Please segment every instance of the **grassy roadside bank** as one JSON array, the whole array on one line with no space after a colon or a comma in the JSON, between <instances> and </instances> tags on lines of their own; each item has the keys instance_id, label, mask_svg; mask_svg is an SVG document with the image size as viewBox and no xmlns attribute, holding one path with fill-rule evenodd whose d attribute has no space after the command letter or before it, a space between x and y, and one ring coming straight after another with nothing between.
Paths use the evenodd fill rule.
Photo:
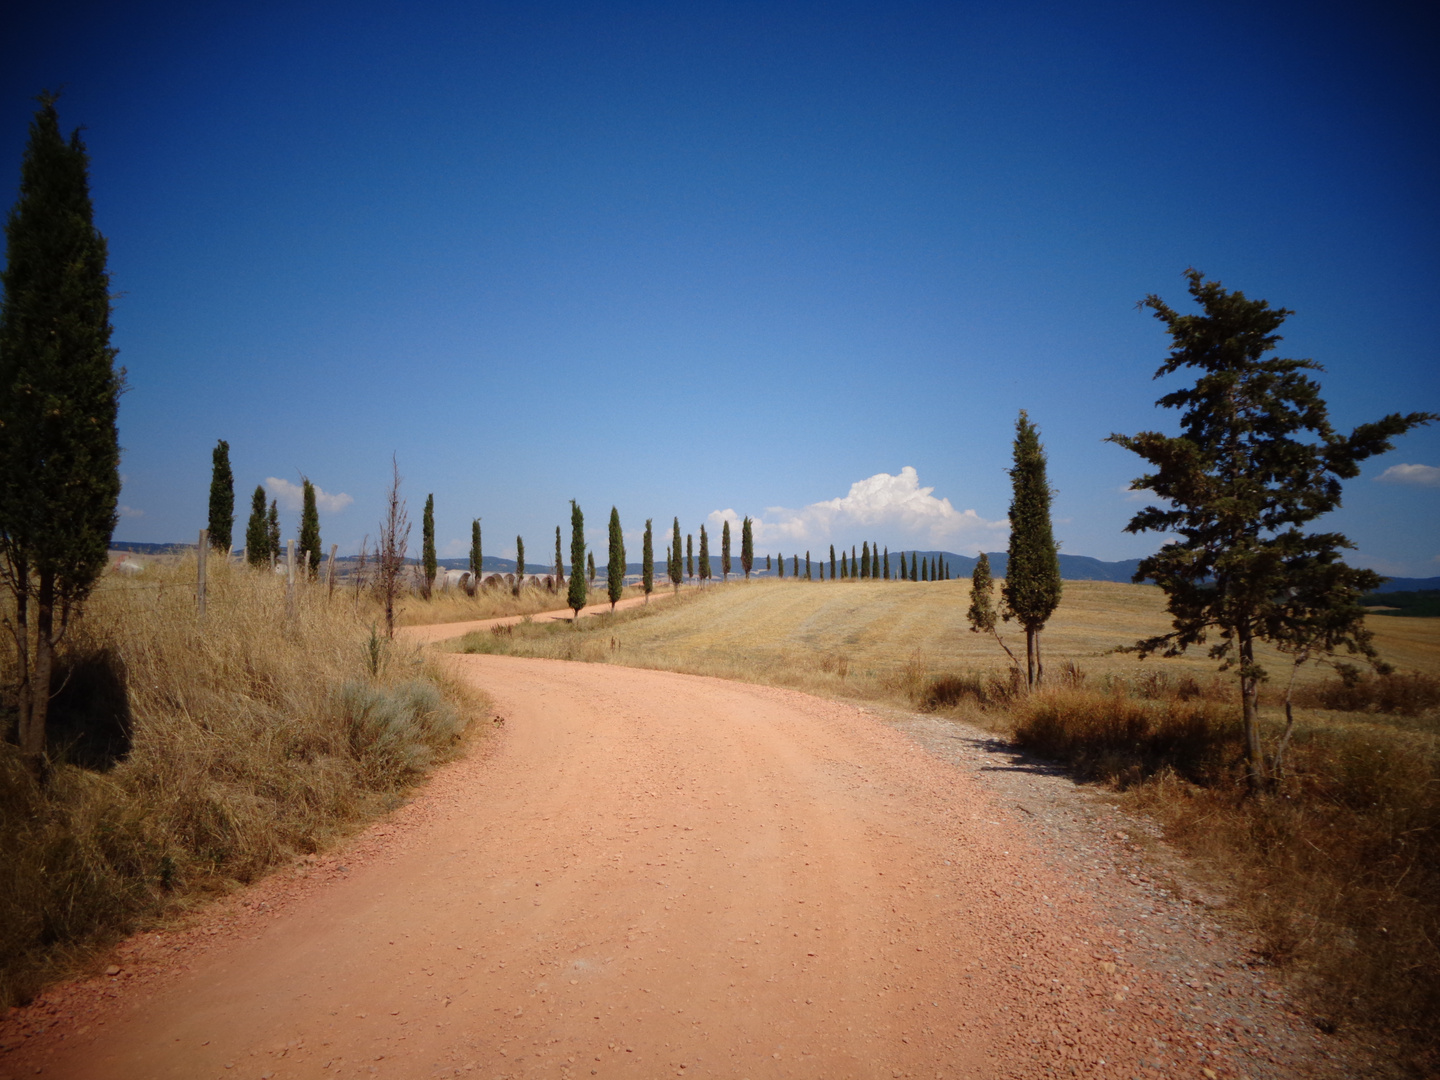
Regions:
<instances>
[{"instance_id":1,"label":"grassy roadside bank","mask_svg":"<svg viewBox=\"0 0 1440 1080\"><path fill-rule=\"evenodd\" d=\"M300 586L292 612L278 577L211 559L205 623L195 618L194 559L149 567L135 578L106 575L65 645L51 716L52 753L60 762L45 788L32 781L7 743L0 749L0 911L0 1006L26 1001L46 982L69 973L118 936L258 876L300 854L320 850L395 804L431 767L458 753L469 719L484 707L417 651L371 639L370 624L340 592L331 600L320 586ZM0 679L11 685L13 673L5 667Z\"/></svg>"},{"instance_id":2,"label":"grassy roadside bank","mask_svg":"<svg viewBox=\"0 0 1440 1080\"><path fill-rule=\"evenodd\" d=\"M1433 1075L1440 1064L1440 670L1440 621L1371 617L1378 648L1402 674L1343 687L1320 670L1303 671L1288 773L1273 794L1254 799L1244 789L1236 691L1201 655L1141 662L1114 649L1167 626L1162 597L1153 587L1072 581L1044 639L1051 689L1029 697L1013 693L998 645L967 630L968 583L768 583L688 591L665 605L601 616L580 628L524 624L466 636L456 649L660 668L791 687L823 695L890 703L983 724L1115 791L1128 806L1158 818L1169 841L1192 857L1197 873L1230 899L1230 915L1253 933L1260 959L1288 972L1321 1029L1392 1040L1409 1075ZM1267 741L1274 744L1284 719L1277 699L1287 666L1271 654L1274 681L1263 699Z\"/></svg>"}]
</instances>

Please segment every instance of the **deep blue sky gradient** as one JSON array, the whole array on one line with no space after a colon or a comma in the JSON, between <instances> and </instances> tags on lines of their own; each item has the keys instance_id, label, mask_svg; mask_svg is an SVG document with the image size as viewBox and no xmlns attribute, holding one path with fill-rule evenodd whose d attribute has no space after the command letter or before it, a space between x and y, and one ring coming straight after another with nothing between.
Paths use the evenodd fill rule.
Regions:
<instances>
[{"instance_id":1,"label":"deep blue sky gradient","mask_svg":"<svg viewBox=\"0 0 1440 1080\"><path fill-rule=\"evenodd\" d=\"M1154 406L1167 338L1134 303L1150 291L1181 305L1187 265L1295 312L1282 351L1319 360L1334 422L1344 429L1395 410L1440 409L1436 357L1440 68L1434 17L1321 5L998 4L430 5L346 4L34 5L0 35L0 202L11 204L35 92L63 85L62 124L86 127L98 224L109 240L116 340L132 386L122 405L124 540L189 540L204 522L212 445L230 440L242 521L255 483L304 475L355 503L321 519L324 538L352 551L376 525L394 451L414 515L434 491L441 544L463 552L472 516L483 515L487 553L512 555L517 532L542 560L577 497L601 549L610 505L635 535L648 517L692 531L715 509L758 515L845 495L853 481L908 466L958 509L1003 519L1014 416L1027 408L1048 448L1063 550L1109 559L1147 554L1157 540L1121 532L1137 505L1122 490L1142 463L1102 438L1174 423ZM1363 563L1410 577L1440 573L1440 487L1376 482L1395 463L1440 466L1440 430L1430 428L1369 463L1331 524L1354 537ZM899 526L840 526L806 546L876 540L892 548L940 546Z\"/></svg>"}]
</instances>

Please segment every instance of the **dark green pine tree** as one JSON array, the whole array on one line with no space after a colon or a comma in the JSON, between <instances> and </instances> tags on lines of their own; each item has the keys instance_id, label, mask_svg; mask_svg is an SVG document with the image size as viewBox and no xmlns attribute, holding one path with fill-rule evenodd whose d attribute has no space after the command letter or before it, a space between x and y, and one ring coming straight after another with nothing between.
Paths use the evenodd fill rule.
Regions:
<instances>
[{"instance_id":1,"label":"dark green pine tree","mask_svg":"<svg viewBox=\"0 0 1440 1080\"><path fill-rule=\"evenodd\" d=\"M272 498L267 516L267 544L272 564L279 560L284 553L282 542L281 528L278 511L278 501Z\"/></svg>"},{"instance_id":2,"label":"dark green pine tree","mask_svg":"<svg viewBox=\"0 0 1440 1080\"><path fill-rule=\"evenodd\" d=\"M723 523L722 531L721 556L722 584L728 581L728 574L731 570L731 533L728 518Z\"/></svg>"},{"instance_id":3,"label":"dark green pine tree","mask_svg":"<svg viewBox=\"0 0 1440 1080\"><path fill-rule=\"evenodd\" d=\"M233 476L229 459L229 448L227 440L219 440L212 453L212 479L210 488L208 521L209 543L215 551L228 555L233 545L234 509L234 499Z\"/></svg>"},{"instance_id":4,"label":"dark green pine tree","mask_svg":"<svg viewBox=\"0 0 1440 1080\"><path fill-rule=\"evenodd\" d=\"M1390 449L1392 437L1440 418L1430 413L1392 414L1342 435L1331 427L1319 384L1306 373L1320 368L1313 360L1266 357L1281 339L1276 332L1290 312L1227 290L1193 268L1186 273L1191 295L1204 314L1179 314L1153 293L1144 302L1167 327L1172 348L1156 379L1190 368L1196 384L1163 396L1156 404L1181 411L1177 437L1149 431L1110 439L1140 455L1154 471L1131 482L1132 491L1152 491L1162 505L1147 506L1131 520L1126 531L1166 533L1168 541L1138 567L1135 580L1153 579L1166 594L1173 630L1137 643L1140 654L1176 655L1211 638L1210 656L1238 669L1250 784L1258 790L1282 774L1289 723L1273 760L1266 761L1258 726L1258 691L1266 673L1255 646L1266 640L1291 658L1292 672L1309 659L1328 658L1341 648L1377 663L1360 598L1380 583L1374 572L1348 567L1340 556L1351 544L1341 533L1305 533L1304 526L1341 505L1341 481L1359 475L1359 462Z\"/></svg>"},{"instance_id":5,"label":"dark green pine tree","mask_svg":"<svg viewBox=\"0 0 1440 1080\"><path fill-rule=\"evenodd\" d=\"M571 570L567 594L567 602L574 614L573 624L577 630L580 613L585 606L588 594L587 581L581 570L587 557L583 514L576 500L571 499L572 508ZM593 568L593 553L590 557Z\"/></svg>"},{"instance_id":6,"label":"dark green pine tree","mask_svg":"<svg viewBox=\"0 0 1440 1080\"><path fill-rule=\"evenodd\" d=\"M683 565L681 559L681 531L676 517L673 523L673 533L668 564L669 574L674 591L678 594L678 588L683 579Z\"/></svg>"},{"instance_id":7,"label":"dark green pine tree","mask_svg":"<svg viewBox=\"0 0 1440 1080\"><path fill-rule=\"evenodd\" d=\"M703 523L700 530L699 559L698 568L702 583L710 580L711 574L707 529Z\"/></svg>"},{"instance_id":8,"label":"dark green pine tree","mask_svg":"<svg viewBox=\"0 0 1440 1080\"><path fill-rule=\"evenodd\" d=\"M833 581L836 577L836 557L834 545L832 543L829 547L829 567L830 579Z\"/></svg>"},{"instance_id":9,"label":"dark green pine tree","mask_svg":"<svg viewBox=\"0 0 1440 1080\"><path fill-rule=\"evenodd\" d=\"M742 522L741 555L741 565L747 582L753 567L754 559L753 522L747 515Z\"/></svg>"},{"instance_id":10,"label":"dark green pine tree","mask_svg":"<svg viewBox=\"0 0 1440 1080\"><path fill-rule=\"evenodd\" d=\"M270 552L265 489L258 484L252 496L252 507L246 530L246 559L250 566L263 566L270 558Z\"/></svg>"},{"instance_id":11,"label":"dark green pine tree","mask_svg":"<svg viewBox=\"0 0 1440 1080\"><path fill-rule=\"evenodd\" d=\"M1050 506L1053 494L1046 476L1046 459L1036 428L1022 409L1017 420L1011 474L1013 494L1009 517L1011 528L1005 584L1002 590L1008 613L1017 619L1026 632L1027 685L1033 687L1044 681L1039 634L1059 602L1062 590L1057 548L1050 520Z\"/></svg>"},{"instance_id":12,"label":"dark green pine tree","mask_svg":"<svg viewBox=\"0 0 1440 1080\"><path fill-rule=\"evenodd\" d=\"M609 521L607 568L608 597L613 612L623 592L626 563L626 557L621 524L617 508L613 506Z\"/></svg>"},{"instance_id":13,"label":"dark green pine tree","mask_svg":"<svg viewBox=\"0 0 1440 1080\"><path fill-rule=\"evenodd\" d=\"M685 563L686 577L693 581L695 574L693 534L686 534L686 559Z\"/></svg>"},{"instance_id":14,"label":"dark green pine tree","mask_svg":"<svg viewBox=\"0 0 1440 1080\"><path fill-rule=\"evenodd\" d=\"M884 554L882 564L882 579L887 581L891 579L890 559L887 545L884 550Z\"/></svg>"},{"instance_id":15,"label":"dark green pine tree","mask_svg":"<svg viewBox=\"0 0 1440 1080\"><path fill-rule=\"evenodd\" d=\"M320 556L321 540L315 488L308 478L302 476L302 510L299 541L299 545L306 563L307 576L312 580L316 578L321 560Z\"/></svg>"},{"instance_id":16,"label":"dark green pine tree","mask_svg":"<svg viewBox=\"0 0 1440 1080\"><path fill-rule=\"evenodd\" d=\"M862 556L860 574L861 580L870 578L870 550L867 540L862 547Z\"/></svg>"},{"instance_id":17,"label":"dark green pine tree","mask_svg":"<svg viewBox=\"0 0 1440 1080\"><path fill-rule=\"evenodd\" d=\"M645 529L642 548L642 583L646 604L654 588L653 519L647 519Z\"/></svg>"},{"instance_id":18,"label":"dark green pine tree","mask_svg":"<svg viewBox=\"0 0 1440 1080\"><path fill-rule=\"evenodd\" d=\"M88 597L107 560L120 489L117 411L125 374L113 367L106 241L94 227L86 151L77 131L66 141L60 132L54 94L41 94L22 163L18 198L6 223L7 254L0 311L0 577L14 604L5 617L17 655L10 688L17 715L17 739L21 753L36 777L47 776L47 730L55 647Z\"/></svg>"},{"instance_id":19,"label":"dark green pine tree","mask_svg":"<svg viewBox=\"0 0 1440 1080\"><path fill-rule=\"evenodd\" d=\"M433 494L428 494L422 517L422 564L424 585L423 590L424 597L429 600L438 570L435 544L434 507Z\"/></svg>"},{"instance_id":20,"label":"dark green pine tree","mask_svg":"<svg viewBox=\"0 0 1440 1080\"><path fill-rule=\"evenodd\" d=\"M478 587L483 577L483 564L482 541L481 519L477 518L472 520L472 532L469 559L469 566L473 585Z\"/></svg>"}]
</instances>

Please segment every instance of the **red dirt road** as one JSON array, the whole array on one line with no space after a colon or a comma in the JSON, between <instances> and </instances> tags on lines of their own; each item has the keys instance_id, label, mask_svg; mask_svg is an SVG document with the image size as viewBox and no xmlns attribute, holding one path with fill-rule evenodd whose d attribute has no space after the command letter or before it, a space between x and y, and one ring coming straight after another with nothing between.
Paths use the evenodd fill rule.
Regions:
<instances>
[{"instance_id":1,"label":"red dirt road","mask_svg":"<svg viewBox=\"0 0 1440 1080\"><path fill-rule=\"evenodd\" d=\"M1022 830L974 782L862 710L782 690L654 671L496 656L456 656L452 662L493 697L506 724L480 751L443 769L415 800L262 915L252 895L244 917L180 969L115 983L118 996L97 1008L74 1004L72 1019L0 1060L0 1074L110 1080L137 1078L522 1077L949 1077L1136 1076L1156 1037L1178 1046L1179 1036L1143 974L1123 963L1076 884L1047 871ZM1191 1057L1169 1076L1233 1075L1225 1062Z\"/></svg>"}]
</instances>

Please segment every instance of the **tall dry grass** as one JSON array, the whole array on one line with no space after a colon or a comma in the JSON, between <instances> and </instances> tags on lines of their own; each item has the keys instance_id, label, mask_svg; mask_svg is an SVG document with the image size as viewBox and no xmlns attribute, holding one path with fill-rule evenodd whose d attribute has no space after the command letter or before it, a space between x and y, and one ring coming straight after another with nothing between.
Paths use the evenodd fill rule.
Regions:
<instances>
[{"instance_id":1,"label":"tall dry grass","mask_svg":"<svg viewBox=\"0 0 1440 1080\"><path fill-rule=\"evenodd\" d=\"M106 577L64 646L62 684L51 726L53 754L59 762L44 788L32 780L9 745L0 746L0 954L0 1003L21 1002L88 952L164 911L254 877L300 853L316 851L390 805L431 766L455 753L474 703L418 653L376 639L350 602L302 584L291 607L278 577L210 559L206 621L196 620L194 559L151 566L137 578ZM0 673L11 686L13 670Z\"/></svg>"}]
</instances>

